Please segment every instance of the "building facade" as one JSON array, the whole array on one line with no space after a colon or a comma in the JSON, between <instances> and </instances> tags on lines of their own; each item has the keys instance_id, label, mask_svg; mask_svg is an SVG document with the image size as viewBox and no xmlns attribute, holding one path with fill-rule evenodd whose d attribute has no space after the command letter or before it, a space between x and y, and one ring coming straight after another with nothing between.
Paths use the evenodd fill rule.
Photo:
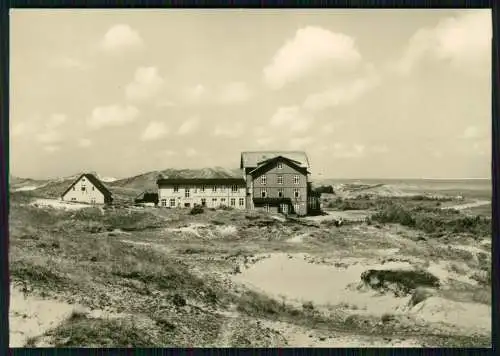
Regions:
<instances>
[{"instance_id":1,"label":"building facade","mask_svg":"<svg viewBox=\"0 0 500 356\"><path fill-rule=\"evenodd\" d=\"M113 202L112 194L94 174L83 174L77 178L61 196L61 200L66 201L94 204L109 204Z\"/></svg>"},{"instance_id":2,"label":"building facade","mask_svg":"<svg viewBox=\"0 0 500 356\"><path fill-rule=\"evenodd\" d=\"M304 152L242 152L240 168L244 171L247 189L246 193L247 201L247 209L262 209L273 212L289 214L306 215L308 212L309 201L308 196L308 178L309 174L308 167L308 159Z\"/></svg>"},{"instance_id":3,"label":"building facade","mask_svg":"<svg viewBox=\"0 0 500 356\"><path fill-rule=\"evenodd\" d=\"M199 205L210 208L229 207L237 209L246 209L246 186L244 178L197 178L175 179L161 178L157 180L159 207L177 208L182 207L189 208Z\"/></svg>"}]
</instances>

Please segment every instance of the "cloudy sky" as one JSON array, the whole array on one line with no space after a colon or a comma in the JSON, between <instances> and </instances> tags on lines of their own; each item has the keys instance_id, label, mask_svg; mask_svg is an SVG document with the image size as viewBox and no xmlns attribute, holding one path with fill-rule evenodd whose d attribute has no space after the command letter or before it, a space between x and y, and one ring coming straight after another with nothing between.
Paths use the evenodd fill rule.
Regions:
<instances>
[{"instance_id":1,"label":"cloudy sky","mask_svg":"<svg viewBox=\"0 0 500 356\"><path fill-rule=\"evenodd\" d=\"M290 149L308 151L314 176L346 178L429 177L490 177L491 113L491 16L489 10L287 10L135 11L99 10L16 10L11 13L10 165L12 175L37 178L69 175L89 169L106 176L123 177L164 168L238 167L241 150Z\"/></svg>"}]
</instances>

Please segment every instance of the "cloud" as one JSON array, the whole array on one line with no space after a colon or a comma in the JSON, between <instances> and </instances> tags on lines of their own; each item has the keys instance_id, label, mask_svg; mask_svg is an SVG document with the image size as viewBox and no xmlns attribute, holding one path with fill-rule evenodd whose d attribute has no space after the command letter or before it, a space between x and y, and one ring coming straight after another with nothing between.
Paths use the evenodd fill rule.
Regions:
<instances>
[{"instance_id":1,"label":"cloud","mask_svg":"<svg viewBox=\"0 0 500 356\"><path fill-rule=\"evenodd\" d=\"M14 124L10 130L10 136L14 137L25 136L25 135L33 133L34 130L33 125L26 122L20 122L15 124Z\"/></svg>"},{"instance_id":2,"label":"cloud","mask_svg":"<svg viewBox=\"0 0 500 356\"><path fill-rule=\"evenodd\" d=\"M55 145L49 145L44 147L44 150L49 153L53 153L60 150L60 147Z\"/></svg>"},{"instance_id":3,"label":"cloud","mask_svg":"<svg viewBox=\"0 0 500 356\"><path fill-rule=\"evenodd\" d=\"M237 124L229 125L220 125L216 127L213 134L214 136L218 136L230 138L235 138L240 137L243 133L244 129L243 124L239 123L235 123Z\"/></svg>"},{"instance_id":4,"label":"cloud","mask_svg":"<svg viewBox=\"0 0 500 356\"><path fill-rule=\"evenodd\" d=\"M202 100L206 95L207 90L206 89L202 84L197 84L196 86L189 88L188 89L184 91L184 95L185 99L188 103L198 103L202 101Z\"/></svg>"},{"instance_id":5,"label":"cloud","mask_svg":"<svg viewBox=\"0 0 500 356\"><path fill-rule=\"evenodd\" d=\"M185 135L189 134L193 132L197 129L199 125L199 121L198 117L192 117L184 122L179 128L177 132L178 135Z\"/></svg>"},{"instance_id":6,"label":"cloud","mask_svg":"<svg viewBox=\"0 0 500 356\"><path fill-rule=\"evenodd\" d=\"M219 103L224 104L236 104L246 102L252 97L252 93L245 82L234 82L229 84L224 88L222 90L220 94L218 99Z\"/></svg>"},{"instance_id":7,"label":"cloud","mask_svg":"<svg viewBox=\"0 0 500 356\"><path fill-rule=\"evenodd\" d=\"M461 137L465 139L470 139L477 138L479 135L479 129L475 126L468 126L464 131Z\"/></svg>"},{"instance_id":8,"label":"cloud","mask_svg":"<svg viewBox=\"0 0 500 356\"><path fill-rule=\"evenodd\" d=\"M360 144L356 144L348 146L342 143L336 143L333 147L333 151L332 155L337 158L356 158L363 157L365 154L365 146Z\"/></svg>"},{"instance_id":9,"label":"cloud","mask_svg":"<svg viewBox=\"0 0 500 356\"><path fill-rule=\"evenodd\" d=\"M361 60L361 56L356 47L354 39L344 34L332 32L319 27L308 26L297 30L294 38L286 42L277 52L274 56L271 63L263 71L265 81L269 87L276 90L282 88L287 84L298 80L321 69L330 66L337 66L341 68L348 68L357 65Z\"/></svg>"},{"instance_id":10,"label":"cloud","mask_svg":"<svg viewBox=\"0 0 500 356\"><path fill-rule=\"evenodd\" d=\"M306 98L303 104L304 108L311 111L319 111L324 109L341 105L350 104L356 101L360 97L368 91L376 87L380 82L379 76L373 72L366 76L358 79L347 85L332 88L326 91L312 94Z\"/></svg>"},{"instance_id":11,"label":"cloud","mask_svg":"<svg viewBox=\"0 0 500 356\"><path fill-rule=\"evenodd\" d=\"M38 142L46 144L51 144L58 143L63 141L63 136L61 132L57 130L61 126L67 121L66 115L62 114L53 114L43 123L43 128L36 136Z\"/></svg>"},{"instance_id":12,"label":"cloud","mask_svg":"<svg viewBox=\"0 0 500 356\"><path fill-rule=\"evenodd\" d=\"M92 145L92 141L90 139L84 138L80 138L77 143L79 147L86 148L91 146Z\"/></svg>"},{"instance_id":13,"label":"cloud","mask_svg":"<svg viewBox=\"0 0 500 356\"><path fill-rule=\"evenodd\" d=\"M292 150L297 150L304 149L305 147L313 142L313 138L311 137L299 137L297 138L292 138L289 142L289 148Z\"/></svg>"},{"instance_id":14,"label":"cloud","mask_svg":"<svg viewBox=\"0 0 500 356\"><path fill-rule=\"evenodd\" d=\"M147 99L153 97L158 94L161 90L164 84L164 79L160 76L156 67L140 67L135 71L134 79L131 83L126 86L125 90L127 98L131 100L138 100L136 101Z\"/></svg>"},{"instance_id":15,"label":"cloud","mask_svg":"<svg viewBox=\"0 0 500 356\"><path fill-rule=\"evenodd\" d=\"M63 140L63 136L60 132L53 130L48 130L40 133L36 135L38 142L46 144L50 144L62 142Z\"/></svg>"},{"instance_id":16,"label":"cloud","mask_svg":"<svg viewBox=\"0 0 500 356\"><path fill-rule=\"evenodd\" d=\"M75 58L66 56L60 56L62 57L57 57L51 60L50 64L51 66L57 68L72 69L76 69L80 70L88 68L87 67L83 62Z\"/></svg>"},{"instance_id":17,"label":"cloud","mask_svg":"<svg viewBox=\"0 0 500 356\"><path fill-rule=\"evenodd\" d=\"M198 151L193 148L188 148L190 149L186 149L185 154L188 157L194 157L199 155Z\"/></svg>"},{"instance_id":18,"label":"cloud","mask_svg":"<svg viewBox=\"0 0 500 356\"><path fill-rule=\"evenodd\" d=\"M280 107L272 117L270 121L270 126L274 128L284 128L288 131L293 132L302 132L307 130L312 124L313 118L305 113L297 106L290 106L288 107Z\"/></svg>"},{"instance_id":19,"label":"cloud","mask_svg":"<svg viewBox=\"0 0 500 356\"><path fill-rule=\"evenodd\" d=\"M169 130L165 123L158 121L153 121L149 123L149 124L143 132L141 136L141 140L146 141L152 141L160 139L168 135L169 134Z\"/></svg>"},{"instance_id":20,"label":"cloud","mask_svg":"<svg viewBox=\"0 0 500 356\"><path fill-rule=\"evenodd\" d=\"M122 126L134 122L137 118L139 114L139 111L136 107L128 105L127 106L113 105L108 106L96 107L92 112L90 116L87 120L88 126L92 129L100 129L104 127L111 127Z\"/></svg>"},{"instance_id":21,"label":"cloud","mask_svg":"<svg viewBox=\"0 0 500 356\"><path fill-rule=\"evenodd\" d=\"M101 47L105 50L112 51L119 50L141 46L144 42L138 32L133 29L128 25L124 24L117 24L109 29L104 36L101 42Z\"/></svg>"},{"instance_id":22,"label":"cloud","mask_svg":"<svg viewBox=\"0 0 500 356\"><path fill-rule=\"evenodd\" d=\"M443 18L434 28L424 28L417 31L412 37L402 57L395 65L395 70L401 74L408 74L420 62L426 59L431 59L450 63L454 68L466 71L489 70L491 57L492 23L491 12L483 10L463 11L463 13L454 17Z\"/></svg>"}]
</instances>

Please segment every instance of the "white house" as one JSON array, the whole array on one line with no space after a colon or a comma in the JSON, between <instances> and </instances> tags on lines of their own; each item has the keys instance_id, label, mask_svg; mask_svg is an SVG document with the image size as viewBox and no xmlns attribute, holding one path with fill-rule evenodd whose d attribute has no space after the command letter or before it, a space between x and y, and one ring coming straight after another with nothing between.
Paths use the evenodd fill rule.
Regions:
<instances>
[{"instance_id":1,"label":"white house","mask_svg":"<svg viewBox=\"0 0 500 356\"><path fill-rule=\"evenodd\" d=\"M246 205L246 184L244 178L176 178L174 179L162 178L157 179L159 206L172 208L181 207L191 207L198 205L214 208L225 206L237 209L245 209Z\"/></svg>"},{"instance_id":2,"label":"white house","mask_svg":"<svg viewBox=\"0 0 500 356\"><path fill-rule=\"evenodd\" d=\"M61 200L94 204L110 204L112 201L112 194L94 174L83 174L77 178L61 196Z\"/></svg>"}]
</instances>

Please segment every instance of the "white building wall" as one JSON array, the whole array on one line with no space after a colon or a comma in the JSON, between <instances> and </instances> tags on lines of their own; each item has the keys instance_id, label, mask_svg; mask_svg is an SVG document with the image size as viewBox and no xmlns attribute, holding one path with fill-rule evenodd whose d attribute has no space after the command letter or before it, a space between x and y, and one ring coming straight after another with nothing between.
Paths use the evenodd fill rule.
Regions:
<instances>
[{"instance_id":1,"label":"white building wall","mask_svg":"<svg viewBox=\"0 0 500 356\"><path fill-rule=\"evenodd\" d=\"M104 196L89 180L83 177L61 198L65 201L70 201L86 203L93 204L104 204L105 202Z\"/></svg>"},{"instance_id":2,"label":"white building wall","mask_svg":"<svg viewBox=\"0 0 500 356\"><path fill-rule=\"evenodd\" d=\"M211 208L217 208L223 205L239 209L245 209L246 205L245 197L246 195L246 186L238 186L237 191L232 191L231 186L227 186L217 185L215 192L213 189L214 185L205 185L203 190L201 185L179 186L178 191L174 191L174 186L167 186L163 185L158 188L159 206L162 207L185 207L188 203L190 208L197 204L202 205L203 199L205 200L205 206ZM188 189L189 194L185 193Z\"/></svg>"}]
</instances>

